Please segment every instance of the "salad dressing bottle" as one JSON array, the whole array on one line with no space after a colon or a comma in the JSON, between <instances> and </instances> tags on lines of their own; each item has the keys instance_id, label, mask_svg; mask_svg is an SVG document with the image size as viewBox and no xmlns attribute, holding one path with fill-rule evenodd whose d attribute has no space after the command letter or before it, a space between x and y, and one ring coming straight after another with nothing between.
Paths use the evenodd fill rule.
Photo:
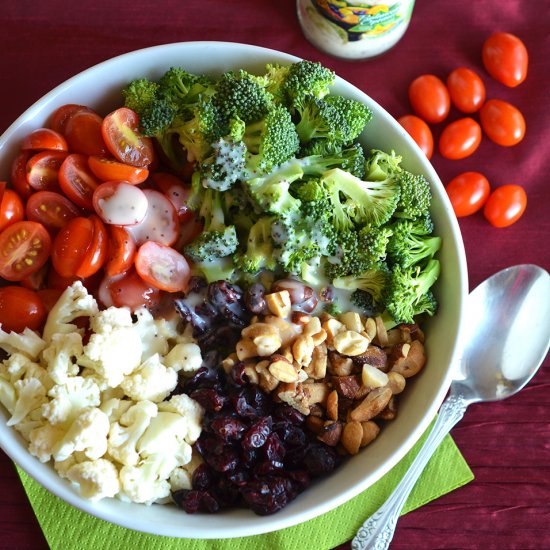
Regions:
<instances>
[{"instance_id":1,"label":"salad dressing bottle","mask_svg":"<svg viewBox=\"0 0 550 550\"><path fill-rule=\"evenodd\" d=\"M305 36L312 44L325 53L344 59L363 59L380 55L396 44L404 34L409 24L415 0L297 0L297 15Z\"/></svg>"}]
</instances>

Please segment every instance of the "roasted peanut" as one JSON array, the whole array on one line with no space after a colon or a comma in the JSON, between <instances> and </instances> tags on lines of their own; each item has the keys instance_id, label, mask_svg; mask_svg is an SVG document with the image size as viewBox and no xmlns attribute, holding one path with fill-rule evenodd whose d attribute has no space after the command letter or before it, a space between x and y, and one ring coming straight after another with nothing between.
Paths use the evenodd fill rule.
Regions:
<instances>
[{"instance_id":1,"label":"roasted peanut","mask_svg":"<svg viewBox=\"0 0 550 550\"><path fill-rule=\"evenodd\" d=\"M360 333L363 331L363 324L361 318L359 314L355 312L346 312L339 315L339 321L345 325L348 330Z\"/></svg>"},{"instance_id":2,"label":"roasted peanut","mask_svg":"<svg viewBox=\"0 0 550 550\"><path fill-rule=\"evenodd\" d=\"M353 409L350 414L350 418L355 421L362 422L370 420L379 414L387 405L392 395L391 390L387 387L383 387L381 388L376 388L369 393L358 406Z\"/></svg>"},{"instance_id":3,"label":"roasted peanut","mask_svg":"<svg viewBox=\"0 0 550 550\"><path fill-rule=\"evenodd\" d=\"M388 385L391 390L393 395L397 395L403 391L406 385L406 380L402 375L394 371L390 371L387 373L388 377Z\"/></svg>"},{"instance_id":4,"label":"roasted peanut","mask_svg":"<svg viewBox=\"0 0 550 550\"><path fill-rule=\"evenodd\" d=\"M336 334L333 339L333 345L336 350L343 355L350 356L356 356L365 352L370 344L369 340L357 332L349 330L345 330Z\"/></svg>"},{"instance_id":5,"label":"roasted peanut","mask_svg":"<svg viewBox=\"0 0 550 550\"><path fill-rule=\"evenodd\" d=\"M363 429L361 423L357 421L351 421L346 423L343 429L340 441L345 449L349 454L354 455L358 453L363 437Z\"/></svg>"},{"instance_id":6,"label":"roasted peanut","mask_svg":"<svg viewBox=\"0 0 550 550\"><path fill-rule=\"evenodd\" d=\"M290 295L288 290L283 290L264 295L269 311L278 317L283 318L288 317L291 312L291 305Z\"/></svg>"},{"instance_id":7,"label":"roasted peanut","mask_svg":"<svg viewBox=\"0 0 550 550\"><path fill-rule=\"evenodd\" d=\"M313 352L315 347L312 337L308 335L300 335L295 340L292 345L292 353L296 362L303 367L308 365L311 361Z\"/></svg>"},{"instance_id":8,"label":"roasted peanut","mask_svg":"<svg viewBox=\"0 0 550 550\"><path fill-rule=\"evenodd\" d=\"M388 385L388 375L380 370L368 364L364 364L362 370L362 382L364 386L372 388L376 388Z\"/></svg>"},{"instance_id":9,"label":"roasted peanut","mask_svg":"<svg viewBox=\"0 0 550 550\"><path fill-rule=\"evenodd\" d=\"M331 420L338 420L338 393L336 390L332 390L327 396L326 407L326 411L327 417Z\"/></svg>"},{"instance_id":10,"label":"roasted peanut","mask_svg":"<svg viewBox=\"0 0 550 550\"><path fill-rule=\"evenodd\" d=\"M274 355L270 364L269 365L268 369L271 375L278 380L285 383L296 382L298 379L298 373L293 364L288 361L285 357L278 355Z\"/></svg>"},{"instance_id":11,"label":"roasted peanut","mask_svg":"<svg viewBox=\"0 0 550 550\"><path fill-rule=\"evenodd\" d=\"M398 359L393 365L391 370L400 374L405 378L411 377L417 374L423 367L426 361L424 346L419 340L413 340L410 345L407 355ZM402 346L408 345L407 343Z\"/></svg>"},{"instance_id":12,"label":"roasted peanut","mask_svg":"<svg viewBox=\"0 0 550 550\"><path fill-rule=\"evenodd\" d=\"M364 447L371 443L378 435L380 431L380 427L373 421L367 421L361 423L363 434L361 441L360 447Z\"/></svg>"}]
</instances>

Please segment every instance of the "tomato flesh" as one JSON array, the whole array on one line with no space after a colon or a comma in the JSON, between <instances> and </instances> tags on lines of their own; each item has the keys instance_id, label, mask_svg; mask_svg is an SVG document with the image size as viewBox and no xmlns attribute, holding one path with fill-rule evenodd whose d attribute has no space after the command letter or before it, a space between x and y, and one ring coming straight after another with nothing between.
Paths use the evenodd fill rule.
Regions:
<instances>
[{"instance_id":1,"label":"tomato flesh","mask_svg":"<svg viewBox=\"0 0 550 550\"><path fill-rule=\"evenodd\" d=\"M108 158L96 156L90 156L88 160L89 167L94 175L99 179L105 182L112 181L124 181L133 184L143 183L149 177L149 172L146 168L131 166Z\"/></svg>"},{"instance_id":2,"label":"tomato flesh","mask_svg":"<svg viewBox=\"0 0 550 550\"><path fill-rule=\"evenodd\" d=\"M27 180L31 188L35 190L49 190L51 191L59 189L59 170L68 153L63 151L43 151L34 155L28 160L26 169L27 171Z\"/></svg>"},{"instance_id":3,"label":"tomato flesh","mask_svg":"<svg viewBox=\"0 0 550 550\"><path fill-rule=\"evenodd\" d=\"M88 166L87 156L79 154L69 154L61 166L59 172L59 183L62 191L71 201L82 208L93 211L93 201L92 201L94 190L102 183L93 174Z\"/></svg>"},{"instance_id":4,"label":"tomato flesh","mask_svg":"<svg viewBox=\"0 0 550 550\"><path fill-rule=\"evenodd\" d=\"M29 184L27 178L27 163L33 154L31 151L21 151L15 158L11 166L10 179L12 185L20 197L25 200L33 194L34 190Z\"/></svg>"},{"instance_id":5,"label":"tomato flesh","mask_svg":"<svg viewBox=\"0 0 550 550\"><path fill-rule=\"evenodd\" d=\"M124 227L112 225L108 227L109 241L107 259L104 268L106 274L110 277L124 273L133 265L136 251L136 245L132 236L128 233Z\"/></svg>"},{"instance_id":6,"label":"tomato flesh","mask_svg":"<svg viewBox=\"0 0 550 550\"><path fill-rule=\"evenodd\" d=\"M25 210L23 202L18 194L14 191L10 189L4 189L0 201L0 232L8 226L16 222L23 220L25 216Z\"/></svg>"},{"instance_id":7,"label":"tomato flesh","mask_svg":"<svg viewBox=\"0 0 550 550\"><path fill-rule=\"evenodd\" d=\"M5 228L0 234L0 277L10 281L20 281L40 269L48 260L51 248L51 239L46 229L39 223L31 221L19 221Z\"/></svg>"},{"instance_id":8,"label":"tomato flesh","mask_svg":"<svg viewBox=\"0 0 550 550\"><path fill-rule=\"evenodd\" d=\"M82 111L94 113L96 112L86 106L75 104L65 104L54 111L49 120L49 127L53 130L63 135L65 134L66 125L71 117L78 112Z\"/></svg>"},{"instance_id":9,"label":"tomato flesh","mask_svg":"<svg viewBox=\"0 0 550 550\"><path fill-rule=\"evenodd\" d=\"M55 233L65 226L69 220L81 215L81 211L68 199L59 193L48 191L38 191L28 199L26 207L26 213L27 219L41 223L51 233Z\"/></svg>"},{"instance_id":10,"label":"tomato flesh","mask_svg":"<svg viewBox=\"0 0 550 550\"><path fill-rule=\"evenodd\" d=\"M455 213L457 217L462 217L471 215L481 209L485 203L490 193L490 186L489 182L485 176L478 172L465 172L452 179L446 187L446 190Z\"/></svg>"},{"instance_id":11,"label":"tomato flesh","mask_svg":"<svg viewBox=\"0 0 550 550\"><path fill-rule=\"evenodd\" d=\"M18 286L5 286L0 289L0 324L2 329L8 332L12 331L20 333L27 327L32 330L39 330L44 323L47 315L47 311L43 304L41 299L35 291Z\"/></svg>"},{"instance_id":12,"label":"tomato flesh","mask_svg":"<svg viewBox=\"0 0 550 550\"><path fill-rule=\"evenodd\" d=\"M162 294L160 290L145 282L137 273L134 268L122 275L105 281L104 282L109 297L115 307L129 307L132 311L142 307L146 307L150 309L158 305Z\"/></svg>"},{"instance_id":13,"label":"tomato flesh","mask_svg":"<svg viewBox=\"0 0 550 550\"><path fill-rule=\"evenodd\" d=\"M137 253L135 261L136 271L144 281L162 290L169 292L179 292L187 289L191 273L189 265L184 257L178 252L172 248L155 242L150 241L141 245Z\"/></svg>"}]
</instances>

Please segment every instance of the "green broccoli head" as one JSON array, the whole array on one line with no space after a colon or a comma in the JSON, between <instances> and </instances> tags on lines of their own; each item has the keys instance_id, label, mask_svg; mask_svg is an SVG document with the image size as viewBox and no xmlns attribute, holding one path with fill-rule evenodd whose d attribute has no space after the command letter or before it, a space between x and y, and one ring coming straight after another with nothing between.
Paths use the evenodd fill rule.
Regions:
<instances>
[{"instance_id":1,"label":"green broccoli head","mask_svg":"<svg viewBox=\"0 0 550 550\"><path fill-rule=\"evenodd\" d=\"M223 191L228 191L239 180L244 176L244 170L246 155L246 145L241 141L235 142L230 139L221 138L212 144L212 154L201 164L202 186Z\"/></svg>"},{"instance_id":2,"label":"green broccoli head","mask_svg":"<svg viewBox=\"0 0 550 550\"><path fill-rule=\"evenodd\" d=\"M358 275L343 277L338 277L333 279L332 283L335 288L353 292L357 290L361 290L370 294L375 303L379 303L383 302L386 289L389 281L390 271L384 263L380 264Z\"/></svg>"},{"instance_id":3,"label":"green broccoli head","mask_svg":"<svg viewBox=\"0 0 550 550\"><path fill-rule=\"evenodd\" d=\"M373 317L381 314L384 308L380 302L376 302L370 292L359 289L352 292L350 299L351 303L360 309L365 316Z\"/></svg>"},{"instance_id":4,"label":"green broccoli head","mask_svg":"<svg viewBox=\"0 0 550 550\"><path fill-rule=\"evenodd\" d=\"M340 168L348 172L357 177L362 178L365 173L365 158L362 146L358 143L352 145L345 148L338 146L333 146L329 148L325 148L318 145L323 142L318 140L310 150L311 154L303 157L300 159L305 175L320 177L325 172L334 168Z\"/></svg>"},{"instance_id":5,"label":"green broccoli head","mask_svg":"<svg viewBox=\"0 0 550 550\"><path fill-rule=\"evenodd\" d=\"M359 230L358 235L358 240L361 258L366 266L373 266L385 261L388 253L388 246L393 234L393 229L388 226L375 227L371 225L366 225Z\"/></svg>"},{"instance_id":6,"label":"green broccoli head","mask_svg":"<svg viewBox=\"0 0 550 550\"><path fill-rule=\"evenodd\" d=\"M414 323L414 317L423 313L430 315L435 313L437 305L435 298L430 290L438 278L440 271L440 262L435 259L430 259L424 267L418 265L404 268L396 264L392 269L385 295L385 303L387 311L396 323Z\"/></svg>"},{"instance_id":7,"label":"green broccoli head","mask_svg":"<svg viewBox=\"0 0 550 550\"><path fill-rule=\"evenodd\" d=\"M212 95L214 91L212 84L209 78L203 75L197 75L187 72L184 68L172 67L159 79L159 92L160 96L171 102L178 111L179 114L185 118L187 114L201 98Z\"/></svg>"},{"instance_id":8,"label":"green broccoli head","mask_svg":"<svg viewBox=\"0 0 550 550\"><path fill-rule=\"evenodd\" d=\"M254 122L263 118L274 103L271 95L261 84L256 77L243 70L236 72L231 71L223 74L215 84L215 93L214 101L227 119L238 117L246 122Z\"/></svg>"},{"instance_id":9,"label":"green broccoli head","mask_svg":"<svg viewBox=\"0 0 550 550\"><path fill-rule=\"evenodd\" d=\"M122 94L124 99L124 103L126 107L136 112L140 118L142 117L145 110L158 99L159 88L160 88L159 84L146 78L139 79L136 79L130 82L127 87L123 89Z\"/></svg>"},{"instance_id":10,"label":"green broccoli head","mask_svg":"<svg viewBox=\"0 0 550 550\"><path fill-rule=\"evenodd\" d=\"M407 171L402 171L398 179L400 187L400 197L395 214L396 217L411 219L416 219L422 217L429 217L429 212L432 196L429 181L422 175L414 175Z\"/></svg>"},{"instance_id":11,"label":"green broccoli head","mask_svg":"<svg viewBox=\"0 0 550 550\"><path fill-rule=\"evenodd\" d=\"M430 226L434 226L431 222L426 222L426 218L420 218L417 220L409 220L405 219L399 220L392 225L393 232L388 244L388 255L391 262L405 268L424 262L434 257L441 245L441 237L431 235Z\"/></svg>"},{"instance_id":12,"label":"green broccoli head","mask_svg":"<svg viewBox=\"0 0 550 550\"><path fill-rule=\"evenodd\" d=\"M338 112L340 118L344 124L343 137L342 142L348 144L354 141L363 131L372 118L372 111L364 103L338 95L328 95L323 99Z\"/></svg>"},{"instance_id":13,"label":"green broccoli head","mask_svg":"<svg viewBox=\"0 0 550 550\"><path fill-rule=\"evenodd\" d=\"M284 93L290 106L295 106L302 102L306 96L312 96L319 99L328 94L336 79L335 73L318 62L314 62L307 60L304 60L290 65L289 69L283 84Z\"/></svg>"},{"instance_id":14,"label":"green broccoli head","mask_svg":"<svg viewBox=\"0 0 550 550\"><path fill-rule=\"evenodd\" d=\"M259 219L250 229L247 239L247 243L246 250L237 252L234 256L233 259L237 268L246 273L255 274L263 269L274 270L276 266L276 262L273 253L273 243L271 235L273 218L269 216L264 216Z\"/></svg>"}]
</instances>

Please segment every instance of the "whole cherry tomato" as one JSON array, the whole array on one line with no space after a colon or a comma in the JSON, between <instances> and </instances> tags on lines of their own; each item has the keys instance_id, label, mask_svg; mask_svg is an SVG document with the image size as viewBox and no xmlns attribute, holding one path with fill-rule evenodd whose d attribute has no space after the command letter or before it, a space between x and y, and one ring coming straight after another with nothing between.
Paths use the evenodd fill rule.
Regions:
<instances>
[{"instance_id":1,"label":"whole cherry tomato","mask_svg":"<svg viewBox=\"0 0 550 550\"><path fill-rule=\"evenodd\" d=\"M517 144L524 138L526 127L524 118L521 112L513 105L505 101L497 99L491 99L484 104L479 113L481 125L487 136L494 142L502 146L512 146Z\"/></svg>"},{"instance_id":2,"label":"whole cherry tomato","mask_svg":"<svg viewBox=\"0 0 550 550\"><path fill-rule=\"evenodd\" d=\"M405 115L398 119L399 124L405 129L424 153L429 160L432 156L433 152L433 136L431 130L426 122L420 118L414 115Z\"/></svg>"},{"instance_id":3,"label":"whole cherry tomato","mask_svg":"<svg viewBox=\"0 0 550 550\"><path fill-rule=\"evenodd\" d=\"M523 42L516 36L510 33L496 32L489 37L482 46L482 57L483 63L488 73L497 81L509 87L516 87L524 81L527 75L528 67L528 52Z\"/></svg>"},{"instance_id":4,"label":"whole cherry tomato","mask_svg":"<svg viewBox=\"0 0 550 550\"><path fill-rule=\"evenodd\" d=\"M449 93L444 83L434 75L426 74L418 77L410 84L408 91L409 99L414 112L424 120L429 123L438 123L444 120L449 113L450 107L450 98Z\"/></svg>"},{"instance_id":5,"label":"whole cherry tomato","mask_svg":"<svg viewBox=\"0 0 550 550\"><path fill-rule=\"evenodd\" d=\"M452 179L446 187L446 190L456 216L461 217L470 215L481 209L485 203L490 193L490 186L489 182L485 176L478 172L464 172Z\"/></svg>"},{"instance_id":6,"label":"whole cherry tomato","mask_svg":"<svg viewBox=\"0 0 550 550\"><path fill-rule=\"evenodd\" d=\"M16 222L24 220L25 215L25 208L21 199L17 193L11 189L3 189L0 200L0 231L1 231L8 226ZM5 182L1 184L5 187Z\"/></svg>"},{"instance_id":7,"label":"whole cherry tomato","mask_svg":"<svg viewBox=\"0 0 550 550\"><path fill-rule=\"evenodd\" d=\"M492 192L484 206L484 217L495 227L500 228L510 226L521 218L526 208L527 202L527 197L525 191L520 185L508 184L497 188Z\"/></svg>"},{"instance_id":8,"label":"whole cherry tomato","mask_svg":"<svg viewBox=\"0 0 550 550\"><path fill-rule=\"evenodd\" d=\"M38 294L32 290L18 286L5 286L0 289L0 323L3 330L8 332L12 331L17 332L22 332L27 327L32 330L38 330L42 327L47 315L47 311L42 302Z\"/></svg>"},{"instance_id":9,"label":"whole cherry tomato","mask_svg":"<svg viewBox=\"0 0 550 550\"><path fill-rule=\"evenodd\" d=\"M466 117L455 121L446 126L440 135L439 144L439 151L443 157L454 160L461 159L471 155L476 151L481 141L482 134L480 125L473 119L469 117Z\"/></svg>"},{"instance_id":10,"label":"whole cherry tomato","mask_svg":"<svg viewBox=\"0 0 550 550\"><path fill-rule=\"evenodd\" d=\"M479 76L473 71L465 67L459 67L451 72L447 79L447 86L452 104L460 111L464 113L470 114L479 110L485 100L486 94L485 85Z\"/></svg>"}]
</instances>

